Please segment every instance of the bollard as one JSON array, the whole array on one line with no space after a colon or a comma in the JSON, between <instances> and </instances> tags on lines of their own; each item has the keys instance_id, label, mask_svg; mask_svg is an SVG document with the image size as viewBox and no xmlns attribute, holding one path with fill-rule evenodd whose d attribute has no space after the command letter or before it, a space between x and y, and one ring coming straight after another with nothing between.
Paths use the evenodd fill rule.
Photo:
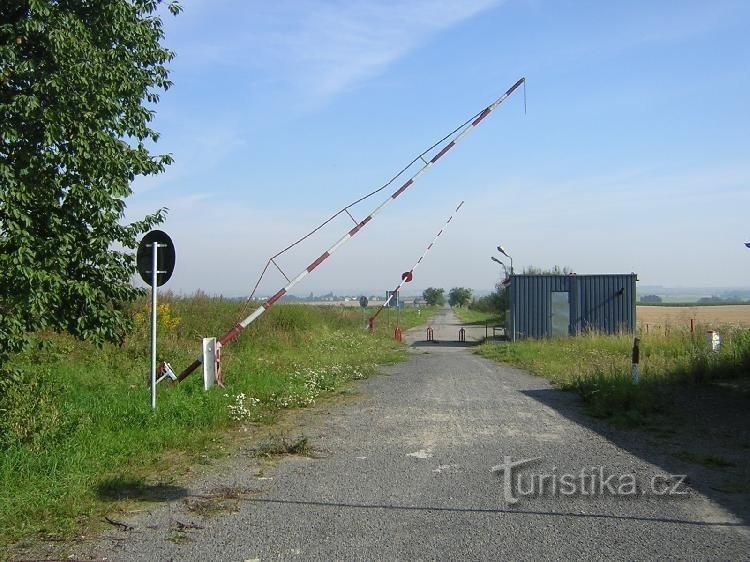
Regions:
<instances>
[{"instance_id":1,"label":"bollard","mask_svg":"<svg viewBox=\"0 0 750 562\"><path fill-rule=\"evenodd\" d=\"M632 355L631 379L634 384L639 384L640 375L639 364L640 348L639 350L640 339L636 337L634 340Z\"/></svg>"},{"instance_id":2,"label":"bollard","mask_svg":"<svg viewBox=\"0 0 750 562\"><path fill-rule=\"evenodd\" d=\"M706 340L707 346L709 351L713 353L719 353L721 349L721 338L720 333L716 331L711 330L706 332Z\"/></svg>"},{"instance_id":3,"label":"bollard","mask_svg":"<svg viewBox=\"0 0 750 562\"><path fill-rule=\"evenodd\" d=\"M465 342L465 329L462 327L459 331L459 342Z\"/></svg>"},{"instance_id":4,"label":"bollard","mask_svg":"<svg viewBox=\"0 0 750 562\"><path fill-rule=\"evenodd\" d=\"M426 340L429 341L434 341L434 332L432 327L428 327L426 331Z\"/></svg>"},{"instance_id":5,"label":"bollard","mask_svg":"<svg viewBox=\"0 0 750 562\"><path fill-rule=\"evenodd\" d=\"M395 340L401 342L402 340L402 332L401 328L397 326L395 329L394 334L394 336Z\"/></svg>"}]
</instances>

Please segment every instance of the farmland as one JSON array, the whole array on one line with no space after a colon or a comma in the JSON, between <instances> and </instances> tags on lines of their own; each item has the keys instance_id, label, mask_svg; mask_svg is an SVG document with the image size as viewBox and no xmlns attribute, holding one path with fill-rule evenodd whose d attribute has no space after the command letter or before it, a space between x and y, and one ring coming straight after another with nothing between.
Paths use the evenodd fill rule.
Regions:
<instances>
[{"instance_id":1,"label":"farmland","mask_svg":"<svg viewBox=\"0 0 750 562\"><path fill-rule=\"evenodd\" d=\"M750 327L750 304L744 305L689 306L637 306L636 316L639 327L643 329L648 325L649 329L657 327L675 329L689 329L692 318L695 325L704 328L716 329L728 325Z\"/></svg>"}]
</instances>

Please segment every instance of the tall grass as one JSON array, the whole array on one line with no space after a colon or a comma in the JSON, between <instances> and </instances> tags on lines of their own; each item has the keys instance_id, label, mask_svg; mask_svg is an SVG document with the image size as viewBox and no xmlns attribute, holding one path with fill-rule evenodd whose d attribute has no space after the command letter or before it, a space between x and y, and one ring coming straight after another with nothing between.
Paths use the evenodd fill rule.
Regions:
<instances>
[{"instance_id":1,"label":"tall grass","mask_svg":"<svg viewBox=\"0 0 750 562\"><path fill-rule=\"evenodd\" d=\"M361 328L361 310L283 304L271 309L223 351L222 365L226 387L204 392L199 371L178 385L159 385L157 411L151 411L147 381L150 362L148 302L135 303L132 312L136 328L122 346L94 347L59 334L37 334L35 346L13 360L19 374L1 384L0 405L0 545L41 532L65 536L77 529L86 518L113 508L101 491L114 481L131 481L160 469L166 476L181 468L164 465L164 458L196 458L215 447L224 430L240 423L270 423L285 408L304 407L349 380L367 377L379 364L403 360L406 351L385 328L369 334ZM192 298L167 297L161 300L158 328L158 353L178 370L193 361L200 349L200 337L221 335L248 311L242 303L199 295ZM401 317L405 328L423 318L408 313Z\"/></svg>"},{"instance_id":2,"label":"tall grass","mask_svg":"<svg viewBox=\"0 0 750 562\"><path fill-rule=\"evenodd\" d=\"M481 346L479 353L492 359L517 365L547 379L561 388L575 390L580 393L589 412L594 416L612 418L616 421L631 424L641 423L648 415L667 407L671 385L702 384L721 379L750 377L750 330L730 326L720 330L723 345L718 353L709 350L700 330L695 334L685 331L674 330L666 334L641 334L640 384L636 385L631 381L631 353L633 340L630 334L606 335L592 333L573 338L526 340L507 345L487 344Z\"/></svg>"}]
</instances>

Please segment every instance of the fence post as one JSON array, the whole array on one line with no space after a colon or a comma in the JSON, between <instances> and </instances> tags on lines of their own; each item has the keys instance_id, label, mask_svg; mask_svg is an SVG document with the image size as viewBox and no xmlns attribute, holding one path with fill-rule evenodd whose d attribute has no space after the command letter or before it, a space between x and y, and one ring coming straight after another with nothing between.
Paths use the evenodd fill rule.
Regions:
<instances>
[{"instance_id":1,"label":"fence post","mask_svg":"<svg viewBox=\"0 0 750 562\"><path fill-rule=\"evenodd\" d=\"M640 343L640 340L637 336L634 340L632 352L631 381L632 379L633 384L639 384L640 376L639 363L640 351L639 347Z\"/></svg>"}]
</instances>

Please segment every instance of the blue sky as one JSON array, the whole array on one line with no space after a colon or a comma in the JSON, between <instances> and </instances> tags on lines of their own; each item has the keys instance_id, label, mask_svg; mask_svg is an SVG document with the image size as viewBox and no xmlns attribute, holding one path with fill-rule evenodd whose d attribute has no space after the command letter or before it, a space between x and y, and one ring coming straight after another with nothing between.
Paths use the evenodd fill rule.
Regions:
<instances>
[{"instance_id":1,"label":"blue sky","mask_svg":"<svg viewBox=\"0 0 750 562\"><path fill-rule=\"evenodd\" d=\"M154 126L163 134L154 149L174 154L175 164L160 177L139 179L128 202L131 218L165 205L171 209L163 229L172 236L178 251L177 269L169 285L173 290L248 295L268 257L358 196L380 186L418 153L495 99L521 76L527 77L527 113L519 90L407 192L292 292L383 290L397 284L401 272L410 268L461 199L466 203L417 272L409 288L417 292L428 286L491 288L500 273L489 257L499 242L510 251L516 267L565 265L580 273L638 272L641 284L680 286L750 286L749 213L750 203L750 4L744 0L629 2L519 0L305 1L183 0L183 15L165 18L168 46L178 53L171 66L175 86L161 97ZM351 227L341 220L279 261L291 278ZM285 285L280 275L271 275L260 286L268 294ZM385 195L356 209L364 217Z\"/></svg>"}]
</instances>

